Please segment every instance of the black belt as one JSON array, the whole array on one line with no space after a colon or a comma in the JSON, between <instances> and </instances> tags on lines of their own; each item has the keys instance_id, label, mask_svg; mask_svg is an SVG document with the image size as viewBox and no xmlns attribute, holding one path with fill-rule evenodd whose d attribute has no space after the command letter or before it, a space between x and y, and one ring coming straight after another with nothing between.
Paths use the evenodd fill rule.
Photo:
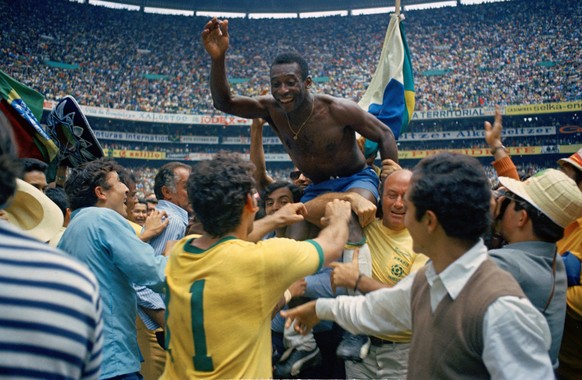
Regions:
<instances>
[{"instance_id":1,"label":"black belt","mask_svg":"<svg viewBox=\"0 0 582 380\"><path fill-rule=\"evenodd\" d=\"M374 336L370 336L370 340L372 345L377 346L381 346L385 344L392 344L399 343L389 340L381 339Z\"/></svg>"}]
</instances>

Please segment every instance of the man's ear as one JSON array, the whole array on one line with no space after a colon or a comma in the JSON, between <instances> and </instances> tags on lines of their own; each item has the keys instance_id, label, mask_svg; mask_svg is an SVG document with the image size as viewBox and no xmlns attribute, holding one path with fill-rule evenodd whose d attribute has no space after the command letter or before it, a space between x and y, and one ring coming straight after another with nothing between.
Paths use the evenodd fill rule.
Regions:
<instances>
[{"instance_id":1,"label":"man's ear","mask_svg":"<svg viewBox=\"0 0 582 380\"><path fill-rule=\"evenodd\" d=\"M423 216L422 220L426 227L429 233L433 233L436 229L438 225L438 218L434 212L430 210L427 210Z\"/></svg>"},{"instance_id":2,"label":"man's ear","mask_svg":"<svg viewBox=\"0 0 582 380\"><path fill-rule=\"evenodd\" d=\"M520 228L524 227L530 219L528 214L527 211L522 209L518 211L519 216L517 220L517 226Z\"/></svg>"},{"instance_id":3,"label":"man's ear","mask_svg":"<svg viewBox=\"0 0 582 380\"><path fill-rule=\"evenodd\" d=\"M258 202L255 197L251 194L247 194L246 196L245 207L246 209L247 207L250 212L257 212L259 209Z\"/></svg>"},{"instance_id":4,"label":"man's ear","mask_svg":"<svg viewBox=\"0 0 582 380\"><path fill-rule=\"evenodd\" d=\"M172 194L173 194L168 187L164 185L165 186L162 186L161 190L163 198L163 200L170 199Z\"/></svg>"},{"instance_id":5,"label":"man's ear","mask_svg":"<svg viewBox=\"0 0 582 380\"><path fill-rule=\"evenodd\" d=\"M96 186L94 190L96 196L98 200L98 201L105 200L106 200L106 195L104 190L102 186Z\"/></svg>"},{"instance_id":6,"label":"man's ear","mask_svg":"<svg viewBox=\"0 0 582 380\"><path fill-rule=\"evenodd\" d=\"M311 88L313 84L313 81L311 76L308 76L305 80L305 84L307 88Z\"/></svg>"}]
</instances>

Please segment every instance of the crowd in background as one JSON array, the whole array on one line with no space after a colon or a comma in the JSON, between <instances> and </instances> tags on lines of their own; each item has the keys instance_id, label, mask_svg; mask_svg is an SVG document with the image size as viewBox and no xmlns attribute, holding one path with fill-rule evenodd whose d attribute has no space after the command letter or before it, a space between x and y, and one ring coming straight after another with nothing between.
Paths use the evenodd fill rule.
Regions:
<instances>
[{"instance_id":1,"label":"crowd in background","mask_svg":"<svg viewBox=\"0 0 582 380\"><path fill-rule=\"evenodd\" d=\"M23 0L0 6L0 17L4 20L3 37L0 41L0 67L9 74L41 92L50 100L57 100L66 95L72 95L83 105L143 111L197 114L214 114L208 83L209 63L200 42L200 32L209 18L161 15L110 9L60 0L44 2ZM576 0L539 1L515 0L514 1L406 12L406 32L414 67L417 110L458 109L486 106L582 100L582 53L579 47L581 36L580 28L571 27L582 23L582 9ZM316 80L315 91L357 100L361 98L377 64L389 19L386 14L362 16L275 20L230 19L232 35L228 72L233 90L238 93L257 94L269 85L268 68L274 56L282 51L293 49L305 56L311 67L311 75L324 81Z\"/></svg>"}]
</instances>

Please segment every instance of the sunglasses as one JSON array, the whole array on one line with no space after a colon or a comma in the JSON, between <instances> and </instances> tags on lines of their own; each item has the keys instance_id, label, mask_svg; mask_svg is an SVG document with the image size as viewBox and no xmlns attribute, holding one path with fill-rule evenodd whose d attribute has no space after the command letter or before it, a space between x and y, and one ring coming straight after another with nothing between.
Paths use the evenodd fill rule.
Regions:
<instances>
[{"instance_id":1,"label":"sunglasses","mask_svg":"<svg viewBox=\"0 0 582 380\"><path fill-rule=\"evenodd\" d=\"M296 180L301 176L302 172L299 170L295 170L290 172L289 176L292 180Z\"/></svg>"}]
</instances>

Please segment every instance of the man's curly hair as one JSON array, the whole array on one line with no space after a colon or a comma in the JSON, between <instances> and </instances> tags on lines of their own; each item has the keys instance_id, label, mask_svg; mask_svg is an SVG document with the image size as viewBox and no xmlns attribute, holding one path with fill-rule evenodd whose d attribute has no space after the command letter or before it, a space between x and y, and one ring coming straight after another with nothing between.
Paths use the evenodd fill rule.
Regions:
<instances>
[{"instance_id":1,"label":"man's curly hair","mask_svg":"<svg viewBox=\"0 0 582 380\"><path fill-rule=\"evenodd\" d=\"M205 231L214 238L223 236L227 233L233 231L240 225L242 213L248 195L254 191L255 185L252 175L255 166L250 162L242 159L241 155L224 152L219 152L212 160L202 161L194 167L188 181L188 195L197 219L201 222Z\"/></svg>"},{"instance_id":2,"label":"man's curly hair","mask_svg":"<svg viewBox=\"0 0 582 380\"><path fill-rule=\"evenodd\" d=\"M120 174L124 171L123 167L112 160L107 158L102 158L98 160L88 162L77 168L73 169L66 182L64 187L70 202L70 206L73 211L85 207L96 206L98 199L95 193L95 187L100 186L106 189L110 188L106 181L109 173L114 171Z\"/></svg>"}]
</instances>

